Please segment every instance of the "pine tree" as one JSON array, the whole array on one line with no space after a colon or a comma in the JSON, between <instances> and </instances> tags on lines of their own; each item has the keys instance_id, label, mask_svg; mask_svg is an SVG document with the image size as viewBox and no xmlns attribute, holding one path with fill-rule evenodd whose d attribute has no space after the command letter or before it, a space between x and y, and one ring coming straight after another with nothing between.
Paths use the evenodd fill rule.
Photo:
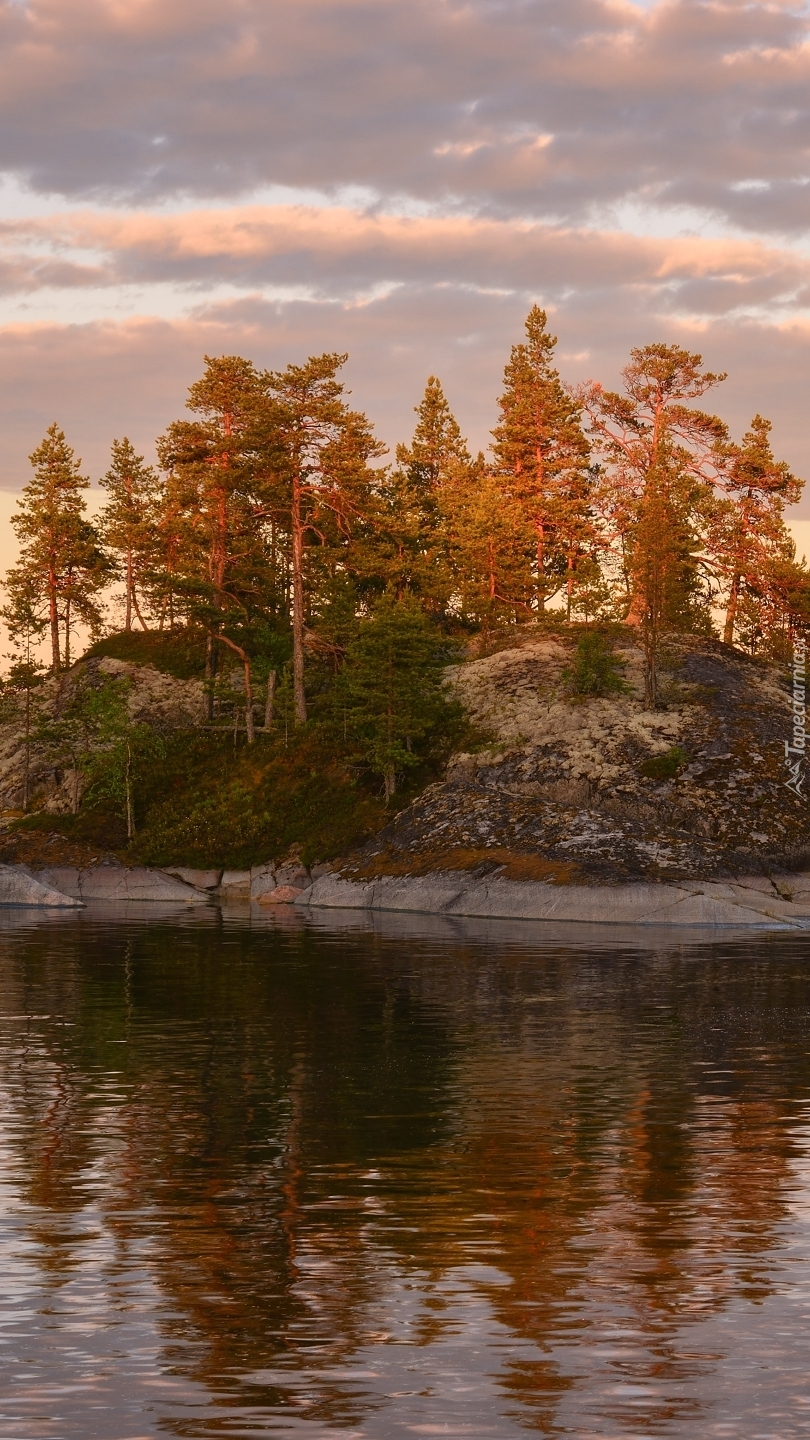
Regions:
<instances>
[{"instance_id":1,"label":"pine tree","mask_svg":"<svg viewBox=\"0 0 810 1440\"><path fill-rule=\"evenodd\" d=\"M776 576L784 563L792 558L792 543L784 522L784 506L799 501L804 484L792 474L787 464L775 461L770 442L771 423L756 414L740 446L729 444L724 449L725 464L720 482L728 501L720 508L712 539L719 571L727 582L728 594L723 640L733 645L740 598L745 591L753 598L767 592L772 571L777 590Z\"/></svg>"},{"instance_id":2,"label":"pine tree","mask_svg":"<svg viewBox=\"0 0 810 1440\"><path fill-rule=\"evenodd\" d=\"M302 366L290 365L282 372L269 373L266 377L268 435L284 457L278 462L273 510L282 531L288 536L292 615L294 709L296 725L307 721L307 704L304 680L304 651L310 575L319 556L322 576L344 561L351 562L350 543L353 528L360 528L370 504L371 478L367 462L385 453L385 448L374 439L367 417L345 405L343 386L336 376L348 357L331 353L311 358Z\"/></svg>"},{"instance_id":3,"label":"pine tree","mask_svg":"<svg viewBox=\"0 0 810 1440\"><path fill-rule=\"evenodd\" d=\"M504 373L504 389L498 403L502 417L493 431L495 466L507 493L523 507L528 540L534 551L534 604L542 611L549 597L570 581L580 551L594 532L588 516L589 470L589 446L581 425L582 405L566 391L552 362L557 339L548 332L546 313L535 304L526 319L526 341L514 346Z\"/></svg>"},{"instance_id":4,"label":"pine tree","mask_svg":"<svg viewBox=\"0 0 810 1440\"><path fill-rule=\"evenodd\" d=\"M20 543L20 556L14 572L43 607L50 635L52 671L56 673L70 665L71 626L77 618L97 632L103 618L98 596L110 577L110 567L100 547L94 527L87 521L84 494L90 483L80 472L80 465L60 428L54 423L30 458L36 476L24 489L18 513L11 522Z\"/></svg>"},{"instance_id":5,"label":"pine tree","mask_svg":"<svg viewBox=\"0 0 810 1440\"><path fill-rule=\"evenodd\" d=\"M684 402L698 398L726 377L702 370L702 357L675 346L657 344L632 350L630 363L624 371L625 395L604 391L596 384L583 392L601 465L599 498L604 522L611 540L618 547L626 579L626 621L639 626L645 655L645 694L648 707L657 705L656 659L661 628L705 629L709 626L708 599L701 582L700 556L716 510L714 490L722 463L722 448L728 437L722 421Z\"/></svg>"},{"instance_id":6,"label":"pine tree","mask_svg":"<svg viewBox=\"0 0 810 1440\"><path fill-rule=\"evenodd\" d=\"M213 713L213 684L217 666L217 645L223 645L238 655L244 670L247 739L254 740L250 654L227 630L229 622L243 623L250 597L260 588L264 560L263 521L266 512L267 463L262 447L265 385L251 363L239 357L206 358L206 373L190 388L187 406L199 419L172 423L158 443L158 456L167 476L162 512L167 541L175 541L173 562L179 565L178 583L168 590L172 597L182 586L187 613L205 627L209 636L206 671L209 693L209 719Z\"/></svg>"},{"instance_id":7,"label":"pine tree","mask_svg":"<svg viewBox=\"0 0 810 1440\"><path fill-rule=\"evenodd\" d=\"M521 505L504 491L500 482L480 454L476 462L459 468L448 480L441 492L440 505L443 528L447 538L448 560L453 586L453 603L463 617L481 625L485 633L502 621L512 622L529 612L525 597L532 588L531 557L525 542L524 514Z\"/></svg>"},{"instance_id":8,"label":"pine tree","mask_svg":"<svg viewBox=\"0 0 810 1440\"><path fill-rule=\"evenodd\" d=\"M149 578L154 572L158 557L158 519L160 486L156 473L135 451L127 437L113 442L110 469L100 483L107 492L108 500L99 518L99 531L106 547L116 558L125 588L125 632L131 632L133 610L143 630L148 630L141 608L148 590Z\"/></svg>"},{"instance_id":9,"label":"pine tree","mask_svg":"<svg viewBox=\"0 0 810 1440\"><path fill-rule=\"evenodd\" d=\"M4 689L13 696L23 695L24 766L22 808L27 812L30 798L30 771L32 716L32 692L41 683L44 667L35 652L47 628L47 620L44 614L40 589L31 576L18 569L12 569L7 574L5 583L7 601L0 614L6 625L14 648L13 654L7 657L11 662Z\"/></svg>"}]
</instances>

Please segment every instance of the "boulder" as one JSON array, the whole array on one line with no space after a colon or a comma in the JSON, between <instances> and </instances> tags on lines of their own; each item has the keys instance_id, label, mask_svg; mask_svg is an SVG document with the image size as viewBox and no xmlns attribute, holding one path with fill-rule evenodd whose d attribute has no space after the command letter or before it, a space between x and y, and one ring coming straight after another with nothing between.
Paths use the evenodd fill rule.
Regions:
<instances>
[{"instance_id":1,"label":"boulder","mask_svg":"<svg viewBox=\"0 0 810 1440\"><path fill-rule=\"evenodd\" d=\"M294 903L303 892L300 887L289 885L280 885L262 894L259 898L259 902L263 905L276 905Z\"/></svg>"},{"instance_id":2,"label":"boulder","mask_svg":"<svg viewBox=\"0 0 810 1440\"><path fill-rule=\"evenodd\" d=\"M250 868L250 900L259 901L268 893L276 888L275 868L272 862L267 862Z\"/></svg>"},{"instance_id":3,"label":"boulder","mask_svg":"<svg viewBox=\"0 0 810 1440\"><path fill-rule=\"evenodd\" d=\"M249 898L251 882L251 872L247 870L224 870L220 881L219 890L221 895L226 899Z\"/></svg>"},{"instance_id":4,"label":"boulder","mask_svg":"<svg viewBox=\"0 0 810 1440\"><path fill-rule=\"evenodd\" d=\"M81 902L72 896L60 891L49 884L44 884L22 866L0 865L0 906L15 906L61 908L73 909L81 908Z\"/></svg>"}]
</instances>

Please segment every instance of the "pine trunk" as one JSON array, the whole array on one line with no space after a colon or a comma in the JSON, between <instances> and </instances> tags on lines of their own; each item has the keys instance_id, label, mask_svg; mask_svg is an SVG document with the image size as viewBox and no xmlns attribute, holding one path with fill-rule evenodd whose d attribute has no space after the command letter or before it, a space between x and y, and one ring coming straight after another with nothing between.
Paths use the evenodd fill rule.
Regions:
<instances>
[{"instance_id":1,"label":"pine trunk","mask_svg":"<svg viewBox=\"0 0 810 1440\"><path fill-rule=\"evenodd\" d=\"M732 582L724 627L723 642L728 645L733 645L734 639L734 633L739 600L739 590L741 578L740 573L735 573Z\"/></svg>"},{"instance_id":2,"label":"pine trunk","mask_svg":"<svg viewBox=\"0 0 810 1440\"><path fill-rule=\"evenodd\" d=\"M295 721L297 725L307 722L307 709L304 682L304 626L303 537L301 483L300 473L296 470L293 479L292 510L292 573L293 603L293 680Z\"/></svg>"}]
</instances>

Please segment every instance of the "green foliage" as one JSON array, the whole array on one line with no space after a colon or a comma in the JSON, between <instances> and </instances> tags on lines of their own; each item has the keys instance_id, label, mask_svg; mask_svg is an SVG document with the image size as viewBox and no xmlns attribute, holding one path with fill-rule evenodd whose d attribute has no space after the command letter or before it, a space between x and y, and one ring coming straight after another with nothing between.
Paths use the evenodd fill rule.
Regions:
<instances>
[{"instance_id":1,"label":"green foliage","mask_svg":"<svg viewBox=\"0 0 810 1440\"><path fill-rule=\"evenodd\" d=\"M572 695L579 697L596 697L630 692L631 688L624 679L622 673L626 662L614 652L610 637L600 630L586 630L580 635L573 659L573 664L562 671L562 676Z\"/></svg>"},{"instance_id":2,"label":"green foliage","mask_svg":"<svg viewBox=\"0 0 810 1440\"><path fill-rule=\"evenodd\" d=\"M330 859L359 843L381 826L385 808L366 786L335 743L334 734L320 727L289 732L287 744L282 730L270 738L259 736L256 746L235 748L227 736L206 735L175 737L150 779L148 813L132 852L143 863L246 867L262 859L281 859L296 845L306 863Z\"/></svg>"},{"instance_id":3,"label":"green foliage","mask_svg":"<svg viewBox=\"0 0 810 1440\"><path fill-rule=\"evenodd\" d=\"M396 792L396 776L417 766L437 733L449 730L459 713L442 690L442 669L447 657L441 654L437 633L414 598L407 596L398 602L388 594L381 599L371 617L361 622L346 652L346 662L336 684L335 704L342 715L347 734L355 742L359 755L383 781L387 800Z\"/></svg>"},{"instance_id":4,"label":"green foliage","mask_svg":"<svg viewBox=\"0 0 810 1440\"><path fill-rule=\"evenodd\" d=\"M108 657L134 663L152 665L156 669L177 679L203 678L205 670L206 635L202 629L191 627L167 631L135 631L118 633L104 637L90 646L85 655L86 659Z\"/></svg>"},{"instance_id":5,"label":"green foliage","mask_svg":"<svg viewBox=\"0 0 810 1440\"><path fill-rule=\"evenodd\" d=\"M132 682L123 678L116 679L107 677L100 684L88 688L81 697L82 712L89 729L91 744L82 757L81 765L88 782L87 802L91 804L101 799L110 800L125 816L128 840L135 834L135 796L145 772L163 755L165 748L164 740L149 726L130 717L128 700Z\"/></svg>"},{"instance_id":6,"label":"green foliage","mask_svg":"<svg viewBox=\"0 0 810 1440\"><path fill-rule=\"evenodd\" d=\"M663 780L675 778L689 761L689 757L686 751L679 745L675 745L662 754L650 758L642 762L639 768L639 773L643 776L657 780Z\"/></svg>"}]
</instances>

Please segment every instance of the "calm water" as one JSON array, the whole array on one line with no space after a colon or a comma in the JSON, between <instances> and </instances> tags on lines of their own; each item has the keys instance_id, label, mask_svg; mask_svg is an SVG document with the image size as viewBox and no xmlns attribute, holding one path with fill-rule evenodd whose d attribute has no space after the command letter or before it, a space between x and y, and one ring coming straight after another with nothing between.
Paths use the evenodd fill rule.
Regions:
<instances>
[{"instance_id":1,"label":"calm water","mask_svg":"<svg viewBox=\"0 0 810 1440\"><path fill-rule=\"evenodd\" d=\"M342 931L305 923L148 914L132 911L34 921L17 911L0 918L0 1430L4 1440L143 1440L147 1437L257 1437L565 1436L810 1437L810 936L707 941L651 933L643 948L628 934L436 922L348 919Z\"/></svg>"}]
</instances>

